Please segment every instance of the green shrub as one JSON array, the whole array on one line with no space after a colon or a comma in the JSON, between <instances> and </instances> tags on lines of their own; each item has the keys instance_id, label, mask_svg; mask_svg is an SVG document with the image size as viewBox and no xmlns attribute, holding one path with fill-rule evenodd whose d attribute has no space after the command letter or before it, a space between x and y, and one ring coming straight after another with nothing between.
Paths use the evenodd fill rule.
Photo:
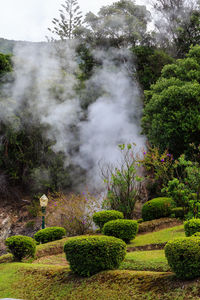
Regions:
<instances>
[{"instance_id":1,"label":"green shrub","mask_svg":"<svg viewBox=\"0 0 200 300\"><path fill-rule=\"evenodd\" d=\"M200 219L191 219L191 220L184 222L184 226L185 234L187 237L192 236L194 233L199 232L200 232Z\"/></svg>"},{"instance_id":2,"label":"green shrub","mask_svg":"<svg viewBox=\"0 0 200 300\"><path fill-rule=\"evenodd\" d=\"M30 237L19 235L17 236L12 236L6 239L5 244L8 248L10 253L11 252L13 255L15 260L17 261L21 261L23 259L21 258L30 257L34 257L36 249L36 244L34 240Z\"/></svg>"},{"instance_id":3,"label":"green shrub","mask_svg":"<svg viewBox=\"0 0 200 300\"><path fill-rule=\"evenodd\" d=\"M185 279L191 279L200 276L200 238L190 237L188 238L181 238L170 241L166 244L165 249L165 255L168 261L168 263L171 268L175 273L178 278Z\"/></svg>"},{"instance_id":4,"label":"green shrub","mask_svg":"<svg viewBox=\"0 0 200 300\"><path fill-rule=\"evenodd\" d=\"M126 244L121 240L114 237L100 236L83 236L81 237L72 237L65 243L64 247L64 251L66 255L66 259L69 261L71 270L75 273L82 276L90 276L104 270L114 269L118 267L125 257L126 253Z\"/></svg>"},{"instance_id":5,"label":"green shrub","mask_svg":"<svg viewBox=\"0 0 200 300\"><path fill-rule=\"evenodd\" d=\"M66 235L66 230L64 228L60 227L50 227L38 231L34 236L35 240L40 243L45 243L57 240L62 239L62 237Z\"/></svg>"},{"instance_id":6,"label":"green shrub","mask_svg":"<svg viewBox=\"0 0 200 300\"><path fill-rule=\"evenodd\" d=\"M145 221L141 218L142 219L138 219L136 220L138 223L139 224Z\"/></svg>"},{"instance_id":7,"label":"green shrub","mask_svg":"<svg viewBox=\"0 0 200 300\"><path fill-rule=\"evenodd\" d=\"M115 236L113 237L119 238L128 243L130 242L130 240L134 239L138 231L138 222L133 220L120 219L116 220L110 221L105 224L104 223L103 231L102 229L103 234L110 236Z\"/></svg>"},{"instance_id":8,"label":"green shrub","mask_svg":"<svg viewBox=\"0 0 200 300\"><path fill-rule=\"evenodd\" d=\"M174 207L176 208L172 208L171 213L172 216L173 214L175 218L184 219L184 215L185 215L183 207Z\"/></svg>"},{"instance_id":9,"label":"green shrub","mask_svg":"<svg viewBox=\"0 0 200 300\"><path fill-rule=\"evenodd\" d=\"M115 210L106 210L104 211L100 211L93 214L93 220L95 224L96 225L100 227L101 230L106 222L107 223L109 221L118 219L122 219L124 218L123 213Z\"/></svg>"},{"instance_id":10,"label":"green shrub","mask_svg":"<svg viewBox=\"0 0 200 300\"><path fill-rule=\"evenodd\" d=\"M171 215L171 211L176 205L174 201L170 198L164 197L159 197L146 202L143 206L142 209L142 217L144 221L148 221L161 218L164 217L168 217Z\"/></svg>"},{"instance_id":11,"label":"green shrub","mask_svg":"<svg viewBox=\"0 0 200 300\"><path fill-rule=\"evenodd\" d=\"M192 237L200 237L200 232L197 232L193 234Z\"/></svg>"}]
</instances>

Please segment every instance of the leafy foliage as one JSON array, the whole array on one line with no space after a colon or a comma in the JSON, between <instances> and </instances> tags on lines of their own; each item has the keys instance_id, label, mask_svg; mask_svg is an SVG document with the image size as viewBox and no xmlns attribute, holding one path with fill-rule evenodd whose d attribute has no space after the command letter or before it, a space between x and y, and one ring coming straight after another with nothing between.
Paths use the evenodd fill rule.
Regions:
<instances>
[{"instance_id":1,"label":"leafy foliage","mask_svg":"<svg viewBox=\"0 0 200 300\"><path fill-rule=\"evenodd\" d=\"M184 222L184 226L185 234L187 237L192 236L194 233L199 232L200 232L200 219L191 219L191 220Z\"/></svg>"},{"instance_id":2,"label":"leafy foliage","mask_svg":"<svg viewBox=\"0 0 200 300\"><path fill-rule=\"evenodd\" d=\"M118 211L112 210L104 210L106 211L101 211L94 213L93 218L93 222L94 220L95 225L99 226L100 229L102 229L105 223L109 222L109 221L118 219L122 219L124 218L123 213Z\"/></svg>"},{"instance_id":3,"label":"leafy foliage","mask_svg":"<svg viewBox=\"0 0 200 300\"><path fill-rule=\"evenodd\" d=\"M158 146L161 152L167 149L177 157L184 152L189 152L189 144L193 142L197 145L200 143L199 126L200 93L200 71L199 59L200 57L200 46L194 46L189 52L186 59L177 60L176 64L167 65L163 68L161 77L155 84L151 86L151 91L147 93L147 103L144 109L144 114L142 120L143 133L146 134L151 144Z\"/></svg>"},{"instance_id":4,"label":"leafy foliage","mask_svg":"<svg viewBox=\"0 0 200 300\"><path fill-rule=\"evenodd\" d=\"M34 234L34 239L38 242L44 244L42 243L47 243L53 241L61 239L66 235L66 230L64 228L60 227L51 227L43 229L42 229L38 231L38 232Z\"/></svg>"},{"instance_id":5,"label":"leafy foliage","mask_svg":"<svg viewBox=\"0 0 200 300\"><path fill-rule=\"evenodd\" d=\"M144 90L149 90L151 85L155 83L161 75L161 71L164 66L164 65L169 64L173 62L173 59L167 54L162 50L147 46L137 46L132 49L133 52L136 56L136 71L137 71L136 75L141 85Z\"/></svg>"},{"instance_id":6,"label":"leafy foliage","mask_svg":"<svg viewBox=\"0 0 200 300\"><path fill-rule=\"evenodd\" d=\"M87 42L96 46L119 47L131 44L131 45L135 45L140 42L146 38L146 34L147 24L150 19L150 13L147 11L145 6L137 5L133 2L129 0L121 0L109 5L101 8L97 15L91 12L87 13L84 23L86 27L77 28L76 32L76 36L83 39Z\"/></svg>"},{"instance_id":7,"label":"leafy foliage","mask_svg":"<svg viewBox=\"0 0 200 300\"><path fill-rule=\"evenodd\" d=\"M182 206L185 212L189 212L187 217L199 217L200 211L200 166L198 161L192 161L186 160L185 155L181 155L177 161L175 162L174 167L176 169L176 173L178 178L174 178L174 179L169 181L167 186L161 192L166 192L168 196L172 197L175 202L176 202L177 206ZM181 173L181 175L178 174Z\"/></svg>"},{"instance_id":8,"label":"leafy foliage","mask_svg":"<svg viewBox=\"0 0 200 300\"><path fill-rule=\"evenodd\" d=\"M189 13L189 16L187 20L182 19L181 25L178 29L177 31L177 35L175 39L175 43L177 51L177 56L180 58L184 57L185 55L189 50L191 45L195 45L200 44L200 13L198 10L194 10Z\"/></svg>"},{"instance_id":9,"label":"leafy foliage","mask_svg":"<svg viewBox=\"0 0 200 300\"><path fill-rule=\"evenodd\" d=\"M168 261L168 263L172 269L176 274L177 277L183 279L192 279L200 276L200 239L196 237L191 237L189 238L179 238L168 242L165 247L165 254Z\"/></svg>"},{"instance_id":10,"label":"leafy foliage","mask_svg":"<svg viewBox=\"0 0 200 300\"><path fill-rule=\"evenodd\" d=\"M1 80L1 76L8 72L11 72L12 70L12 66L11 55L7 54L0 53L0 78Z\"/></svg>"},{"instance_id":11,"label":"leafy foliage","mask_svg":"<svg viewBox=\"0 0 200 300\"><path fill-rule=\"evenodd\" d=\"M34 240L30 237L19 235L15 235L17 236L12 236L6 239L5 244L13 255L15 260L17 261L21 261L23 258L31 256L32 257L34 257L36 250L36 244Z\"/></svg>"},{"instance_id":12,"label":"leafy foliage","mask_svg":"<svg viewBox=\"0 0 200 300\"><path fill-rule=\"evenodd\" d=\"M29 118L30 124L28 124L28 119L24 125L23 114L19 117L16 117L13 121L12 125L2 122L0 124L0 134L2 138L2 142L0 146L0 152L1 156L0 163L1 170L3 170L8 177L12 185L20 185L25 189L35 193L51 190L52 191L58 191L62 186L62 189L70 186L71 182L69 178L68 168L64 167L64 160L65 158L62 152L56 153L50 148L54 143L48 139L43 137L43 132L46 130L40 125L33 125L31 122L31 118Z\"/></svg>"},{"instance_id":13,"label":"leafy foliage","mask_svg":"<svg viewBox=\"0 0 200 300\"><path fill-rule=\"evenodd\" d=\"M169 181L169 180L173 179L174 173L174 160L173 155L168 152L168 150L166 150L162 153L163 152L160 153L159 149L156 147L151 148L149 146L147 151L143 152L143 158L139 160L140 165L141 164L145 171L143 176L145 180L144 181L146 185L146 187L148 191L148 196L150 199L162 195L161 191L162 187L166 186Z\"/></svg>"},{"instance_id":14,"label":"leafy foliage","mask_svg":"<svg viewBox=\"0 0 200 300\"><path fill-rule=\"evenodd\" d=\"M90 276L104 270L114 269L118 268L121 263L125 257L126 253L126 244L121 240L113 237L97 236L83 236L81 237L77 237L71 238L65 243L64 247L64 251L66 255L66 259L69 261L71 270L75 273L82 276Z\"/></svg>"},{"instance_id":15,"label":"leafy foliage","mask_svg":"<svg viewBox=\"0 0 200 300\"><path fill-rule=\"evenodd\" d=\"M171 215L172 207L173 209L176 205L174 201L170 198L162 197L158 198L156 198L146 202L143 206L142 209L142 217L144 221L149 221L154 219L158 219L163 217L167 217Z\"/></svg>"},{"instance_id":16,"label":"leafy foliage","mask_svg":"<svg viewBox=\"0 0 200 300\"><path fill-rule=\"evenodd\" d=\"M132 150L133 146L130 144L126 145L122 144L124 145L119 145L122 155L122 160L119 167L114 168L111 166L107 166L106 171L103 171L104 181L107 185L107 197L104 203L106 205L112 209L120 211L123 213L125 218L130 219L132 218L134 207L137 200L139 196L139 186L138 182L142 182L142 177L137 175L137 167L138 163L136 159Z\"/></svg>"},{"instance_id":17,"label":"leafy foliage","mask_svg":"<svg viewBox=\"0 0 200 300\"><path fill-rule=\"evenodd\" d=\"M102 232L106 235L111 236L122 239L124 242L128 243L133 239L134 239L138 231L138 222L133 220L121 220L120 219L116 220L110 221L104 224Z\"/></svg>"}]
</instances>

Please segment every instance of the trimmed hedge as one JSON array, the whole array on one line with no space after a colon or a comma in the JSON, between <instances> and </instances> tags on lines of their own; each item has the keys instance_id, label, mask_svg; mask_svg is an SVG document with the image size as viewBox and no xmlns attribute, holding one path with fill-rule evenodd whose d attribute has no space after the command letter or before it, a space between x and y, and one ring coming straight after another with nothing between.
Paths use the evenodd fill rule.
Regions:
<instances>
[{"instance_id":1,"label":"trimmed hedge","mask_svg":"<svg viewBox=\"0 0 200 300\"><path fill-rule=\"evenodd\" d=\"M183 207L174 207L176 208L172 208L171 213L171 214L175 216L175 218L184 219L184 215L185 215Z\"/></svg>"},{"instance_id":2,"label":"trimmed hedge","mask_svg":"<svg viewBox=\"0 0 200 300\"><path fill-rule=\"evenodd\" d=\"M134 239L138 231L138 222L133 220L119 219L117 220L110 221L105 224L104 223L103 231L102 229L103 234L110 236L114 236L114 237L122 239L124 242L129 243L130 241L130 240Z\"/></svg>"},{"instance_id":3,"label":"trimmed hedge","mask_svg":"<svg viewBox=\"0 0 200 300\"><path fill-rule=\"evenodd\" d=\"M184 226L185 234L187 237L192 236L194 233L199 232L200 232L200 219L191 219L188 221L184 222Z\"/></svg>"},{"instance_id":4,"label":"trimmed hedge","mask_svg":"<svg viewBox=\"0 0 200 300\"><path fill-rule=\"evenodd\" d=\"M19 235L15 236L12 236L6 239L5 244L13 255L14 256L14 260L19 261L26 257L33 257L35 256L36 248L36 243L33 238L25 236Z\"/></svg>"},{"instance_id":5,"label":"trimmed hedge","mask_svg":"<svg viewBox=\"0 0 200 300\"><path fill-rule=\"evenodd\" d=\"M200 276L200 239L196 237L190 237L186 238L181 238L170 241L166 244L165 249L165 255L168 261L168 263L171 268L175 273L178 278L185 279L191 279Z\"/></svg>"},{"instance_id":6,"label":"trimmed hedge","mask_svg":"<svg viewBox=\"0 0 200 300\"><path fill-rule=\"evenodd\" d=\"M82 276L90 276L104 270L116 269L124 259L126 254L126 244L121 240L114 237L100 236L84 236L80 237L72 237L65 243L64 247L64 251L66 255L66 259L69 261L71 270L75 273Z\"/></svg>"},{"instance_id":7,"label":"trimmed hedge","mask_svg":"<svg viewBox=\"0 0 200 300\"><path fill-rule=\"evenodd\" d=\"M123 219L124 217L123 213L115 210L104 210L106 211L101 211L94 213L93 218L94 223L102 229L105 223L107 223L109 221L119 219Z\"/></svg>"},{"instance_id":8,"label":"trimmed hedge","mask_svg":"<svg viewBox=\"0 0 200 300\"><path fill-rule=\"evenodd\" d=\"M47 228L40 230L35 234L34 235L34 239L38 242L43 244L44 243L45 243L61 239L66 235L66 230L64 228L60 227L50 227L48 228Z\"/></svg>"},{"instance_id":9,"label":"trimmed hedge","mask_svg":"<svg viewBox=\"0 0 200 300\"><path fill-rule=\"evenodd\" d=\"M160 198L155 198L145 203L142 208L142 217L144 221L148 221L165 217L169 217L171 215L172 209L176 207L176 203L170 198L164 197L158 197Z\"/></svg>"}]
</instances>

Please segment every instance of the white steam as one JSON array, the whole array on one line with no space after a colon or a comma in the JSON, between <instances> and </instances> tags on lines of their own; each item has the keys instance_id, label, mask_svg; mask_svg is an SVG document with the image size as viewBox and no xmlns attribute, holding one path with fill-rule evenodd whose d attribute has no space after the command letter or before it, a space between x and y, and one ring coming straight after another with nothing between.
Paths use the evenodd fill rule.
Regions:
<instances>
[{"instance_id":1,"label":"white steam","mask_svg":"<svg viewBox=\"0 0 200 300\"><path fill-rule=\"evenodd\" d=\"M88 85L93 85L102 89L102 95L96 101L89 106L88 111L88 116L87 120L79 124L80 132L80 149L78 161L82 167L88 170L88 184L99 185L99 163L104 164L110 164L114 165L118 163L121 154L118 147L119 144L136 142L138 152L144 145L144 139L140 134L140 122L142 106L138 88L137 85L130 76L128 68L131 58L127 50L117 50L111 49L108 52L100 51L95 52L96 58L102 62L102 67L98 69L88 83Z\"/></svg>"},{"instance_id":2,"label":"white steam","mask_svg":"<svg viewBox=\"0 0 200 300\"><path fill-rule=\"evenodd\" d=\"M5 88L10 97L5 103L2 100L1 105L5 106L4 113L0 115L1 119L6 119L10 122L17 113L25 106L32 117L25 122L37 122L46 128L45 133L50 139L55 140L55 144L52 149L56 152L61 151L66 154L66 165L72 163L77 165L86 170L87 177L86 184L90 187L99 186L102 180L100 179L99 162L110 163L115 164L120 158L120 153L118 150L118 144L135 142L137 144L138 150L144 146L144 139L140 134L140 121L142 105L137 84L130 75L129 67L131 58L126 50L95 51L94 55L100 63L93 75L86 84L85 92L88 98L88 103L94 96L92 87L94 86L99 96L88 107L86 111L82 110L81 100L75 90L77 84L76 73L78 69L77 57L75 51L75 42L62 45L62 50L58 56L58 50L48 43L40 46L36 45L15 48L14 74L15 78L14 83ZM17 129L17 124L12 125ZM77 178L82 175L76 174Z\"/></svg>"}]
</instances>

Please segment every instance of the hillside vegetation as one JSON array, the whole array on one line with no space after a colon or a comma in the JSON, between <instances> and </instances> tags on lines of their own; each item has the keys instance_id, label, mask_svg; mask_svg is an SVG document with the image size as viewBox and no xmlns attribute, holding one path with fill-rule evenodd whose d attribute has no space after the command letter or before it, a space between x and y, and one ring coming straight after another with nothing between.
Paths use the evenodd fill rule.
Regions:
<instances>
[{"instance_id":1,"label":"hillside vegetation","mask_svg":"<svg viewBox=\"0 0 200 300\"><path fill-rule=\"evenodd\" d=\"M199 280L188 282L181 281L174 278L174 274L171 272L166 260L163 250L139 251L128 252L124 261L121 265L119 270L101 272L87 279L76 276L72 274L63 252L63 246L66 239L61 240L37 246L37 258L33 261L29 262L17 263L12 262L0 264L0 297L15 297L26 299L60 299L97 299L139 299L164 299L194 299L198 299L199 287L198 289ZM136 245L143 237L143 243L145 246L145 238L152 235L152 241L155 241L154 235L160 236L160 241L164 242L169 239L169 231L171 235L170 239L182 236L183 225L178 227L163 229L159 231L142 235L138 235L135 240Z\"/></svg>"}]
</instances>

